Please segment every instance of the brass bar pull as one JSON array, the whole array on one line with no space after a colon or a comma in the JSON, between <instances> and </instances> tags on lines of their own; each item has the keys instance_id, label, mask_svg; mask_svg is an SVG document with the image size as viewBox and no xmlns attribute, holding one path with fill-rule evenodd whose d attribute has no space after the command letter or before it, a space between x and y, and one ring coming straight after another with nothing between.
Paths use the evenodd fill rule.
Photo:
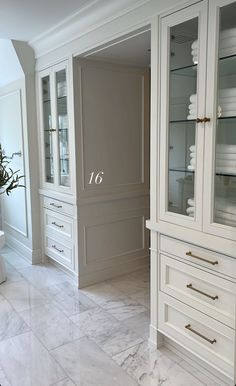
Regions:
<instances>
[{"instance_id":1,"label":"brass bar pull","mask_svg":"<svg viewBox=\"0 0 236 386\"><path fill-rule=\"evenodd\" d=\"M63 228L65 226L57 224L55 221L51 223L53 224L51 225L54 225L59 228Z\"/></svg>"},{"instance_id":2,"label":"brass bar pull","mask_svg":"<svg viewBox=\"0 0 236 386\"><path fill-rule=\"evenodd\" d=\"M217 294L216 296L214 296L210 295L204 292L193 287L191 283L189 284L187 284L186 287L194 291L196 291L196 292L201 294L213 300L219 299L218 298Z\"/></svg>"},{"instance_id":3,"label":"brass bar pull","mask_svg":"<svg viewBox=\"0 0 236 386\"><path fill-rule=\"evenodd\" d=\"M56 247L56 245L52 245L52 248L56 250L61 253L65 252L63 251L65 250L61 250Z\"/></svg>"},{"instance_id":4,"label":"brass bar pull","mask_svg":"<svg viewBox=\"0 0 236 386\"><path fill-rule=\"evenodd\" d=\"M216 339L214 339L212 340L206 337L192 328L190 324L188 324L184 327L187 329L198 336L202 338L211 344L212 344L216 343Z\"/></svg>"},{"instance_id":5,"label":"brass bar pull","mask_svg":"<svg viewBox=\"0 0 236 386\"><path fill-rule=\"evenodd\" d=\"M209 122L210 122L210 118L206 117L204 117L203 120L204 123Z\"/></svg>"},{"instance_id":6,"label":"brass bar pull","mask_svg":"<svg viewBox=\"0 0 236 386\"><path fill-rule=\"evenodd\" d=\"M59 209L59 208L63 208L62 207L61 205L57 205L54 203L50 203L50 206L52 206Z\"/></svg>"},{"instance_id":7,"label":"brass bar pull","mask_svg":"<svg viewBox=\"0 0 236 386\"><path fill-rule=\"evenodd\" d=\"M54 129L49 129L49 132L56 132L58 130Z\"/></svg>"},{"instance_id":8,"label":"brass bar pull","mask_svg":"<svg viewBox=\"0 0 236 386\"><path fill-rule=\"evenodd\" d=\"M212 265L217 265L218 263L217 259L216 261L212 261L198 256L191 253L193 252L189 251L185 253L187 254L186 255L202 261L208 263Z\"/></svg>"}]
</instances>

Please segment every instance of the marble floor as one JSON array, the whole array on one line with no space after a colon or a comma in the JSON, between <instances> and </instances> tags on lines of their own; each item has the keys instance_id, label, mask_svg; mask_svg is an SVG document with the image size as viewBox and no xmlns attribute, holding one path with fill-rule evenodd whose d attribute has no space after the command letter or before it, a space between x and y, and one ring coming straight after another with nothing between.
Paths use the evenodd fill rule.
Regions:
<instances>
[{"instance_id":1,"label":"marble floor","mask_svg":"<svg viewBox=\"0 0 236 386\"><path fill-rule=\"evenodd\" d=\"M70 278L51 264L32 266L11 249L6 247L0 252L6 259L8 281L0 285L0 386L153 386L216 386L216 384L167 349L156 350L148 344L149 310L149 274L148 270L127 275L79 290L75 286Z\"/></svg>"}]
</instances>

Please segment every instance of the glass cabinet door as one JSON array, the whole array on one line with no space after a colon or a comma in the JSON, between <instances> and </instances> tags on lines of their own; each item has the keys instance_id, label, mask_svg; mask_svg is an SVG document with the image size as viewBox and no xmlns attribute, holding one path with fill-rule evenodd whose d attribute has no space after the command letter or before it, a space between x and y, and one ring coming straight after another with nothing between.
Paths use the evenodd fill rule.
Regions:
<instances>
[{"instance_id":1,"label":"glass cabinet door","mask_svg":"<svg viewBox=\"0 0 236 386\"><path fill-rule=\"evenodd\" d=\"M162 45L164 39L167 49L162 49L162 73L166 73L161 82L161 129L164 140L161 144L161 161L165 167L161 167L161 180L165 181L165 192L160 201L162 206L161 215L166 221L169 215L170 222L185 221L189 224L196 222L197 204L196 196L198 195L202 177L202 161L201 150L203 139L203 132L199 132L199 124L203 130L204 105L204 97L199 97L202 93L199 84L199 78L204 64L204 44L200 44L202 31L199 25L201 6L197 5L191 9L191 14L184 10L179 12L179 20L185 20L177 24L172 15L167 17L162 26ZM201 156L200 163L197 159Z\"/></svg>"},{"instance_id":2,"label":"glass cabinet door","mask_svg":"<svg viewBox=\"0 0 236 386\"><path fill-rule=\"evenodd\" d=\"M45 179L47 183L54 183L54 172L53 139L53 132L56 130L53 130L52 126L51 103L50 77L49 74L41 79L42 84L43 114L44 150L44 156L45 158L44 163L45 175Z\"/></svg>"},{"instance_id":3,"label":"glass cabinet door","mask_svg":"<svg viewBox=\"0 0 236 386\"><path fill-rule=\"evenodd\" d=\"M218 61L218 79L217 102L217 113L215 151L215 180L214 203L214 210L213 221L220 224L236 227L236 17L236 2L220 8L219 25L219 38Z\"/></svg>"},{"instance_id":4,"label":"glass cabinet door","mask_svg":"<svg viewBox=\"0 0 236 386\"><path fill-rule=\"evenodd\" d=\"M66 68L56 72L56 102L57 116L58 138L58 154L59 160L58 164L59 168L59 185L66 186L70 186L69 153L69 132L68 121L67 98L67 89Z\"/></svg>"}]
</instances>

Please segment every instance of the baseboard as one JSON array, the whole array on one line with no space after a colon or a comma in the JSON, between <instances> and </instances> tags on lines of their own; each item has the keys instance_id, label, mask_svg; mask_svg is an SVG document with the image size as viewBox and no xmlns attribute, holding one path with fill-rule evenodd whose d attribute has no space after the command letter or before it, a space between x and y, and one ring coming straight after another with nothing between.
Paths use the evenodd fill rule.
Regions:
<instances>
[{"instance_id":1,"label":"baseboard","mask_svg":"<svg viewBox=\"0 0 236 386\"><path fill-rule=\"evenodd\" d=\"M154 326L150 325L149 328L149 343L150 343L156 347L157 349L163 346L164 344L164 338L163 336Z\"/></svg>"},{"instance_id":2,"label":"baseboard","mask_svg":"<svg viewBox=\"0 0 236 386\"><path fill-rule=\"evenodd\" d=\"M220 386L224 385L225 386L233 386L236 384L231 379L225 376L220 372L218 370L214 369L209 365L199 358L181 346L177 343L173 341L169 338L164 336L164 340L163 345L175 353L181 358L184 360L197 370L204 374Z\"/></svg>"},{"instance_id":3,"label":"baseboard","mask_svg":"<svg viewBox=\"0 0 236 386\"><path fill-rule=\"evenodd\" d=\"M6 245L7 245L16 252L20 254L23 258L32 264L38 264L42 262L42 253L41 249L33 250L25 245L21 242L11 235L7 233L5 233L5 239Z\"/></svg>"},{"instance_id":4,"label":"baseboard","mask_svg":"<svg viewBox=\"0 0 236 386\"><path fill-rule=\"evenodd\" d=\"M146 268L149 264L149 255L147 255L143 257L136 260L132 260L128 261L124 264L114 264L114 266L106 268L100 271L90 272L92 273L87 273L79 272L78 284L79 288L81 288L94 284L107 280L123 275L131 273L143 268Z\"/></svg>"}]
</instances>

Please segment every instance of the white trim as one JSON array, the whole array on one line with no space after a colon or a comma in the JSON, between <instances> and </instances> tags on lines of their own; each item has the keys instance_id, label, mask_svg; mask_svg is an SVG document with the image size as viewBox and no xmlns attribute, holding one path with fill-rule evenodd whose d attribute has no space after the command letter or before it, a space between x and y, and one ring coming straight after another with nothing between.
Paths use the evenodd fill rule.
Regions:
<instances>
[{"instance_id":1,"label":"white trim","mask_svg":"<svg viewBox=\"0 0 236 386\"><path fill-rule=\"evenodd\" d=\"M26 260L32 264L38 264L42 262L42 253L41 249L39 249L33 250L22 243L14 237L8 233L5 232L5 236L6 244L7 245L12 249L19 254Z\"/></svg>"}]
</instances>

